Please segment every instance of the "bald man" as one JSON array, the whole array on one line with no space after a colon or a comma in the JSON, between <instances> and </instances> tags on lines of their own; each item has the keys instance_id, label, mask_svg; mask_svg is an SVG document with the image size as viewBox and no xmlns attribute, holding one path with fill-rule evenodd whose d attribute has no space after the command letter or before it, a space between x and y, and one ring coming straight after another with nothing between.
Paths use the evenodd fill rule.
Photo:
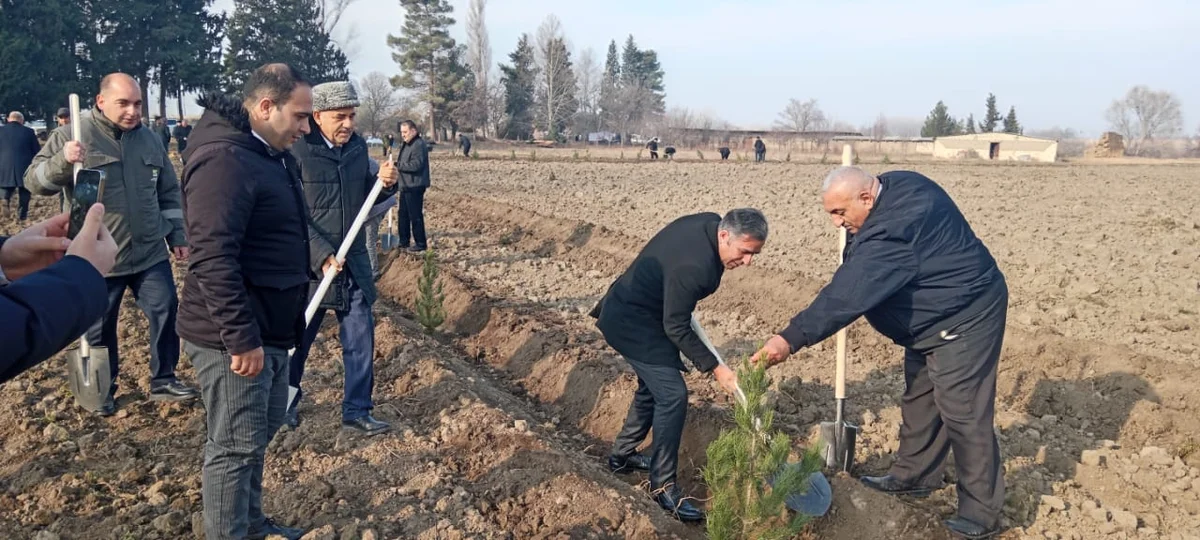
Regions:
<instances>
[{"instance_id":1,"label":"bald man","mask_svg":"<svg viewBox=\"0 0 1200 540\"><path fill-rule=\"evenodd\" d=\"M997 535L1004 498L1002 463L993 424L997 366L1005 330L1008 295L1005 279L993 258L947 193L930 179L916 172L896 171L874 176L857 167L840 167L828 175L822 187L824 208L836 227L845 227L849 235L842 265L808 308L796 315L782 332L770 339L758 354L766 354L770 364L779 363L801 348L821 342L863 315L877 331L904 347L905 392L901 399L902 418L898 455L887 476L861 478L862 483L884 493L923 496L942 486L945 458L953 449L957 472L958 513L945 524L960 537L976 539Z\"/></svg>"},{"instance_id":2,"label":"bald man","mask_svg":"<svg viewBox=\"0 0 1200 540\"><path fill-rule=\"evenodd\" d=\"M0 209L0 214L6 217L10 215L11 200L14 192L18 192L18 223L22 228L27 218L31 193L24 187L22 179L24 172L41 147L33 130L24 125L24 117L19 111L12 111L7 117L8 123L0 125L0 190L3 194L4 204Z\"/></svg>"},{"instance_id":3,"label":"bald man","mask_svg":"<svg viewBox=\"0 0 1200 540\"><path fill-rule=\"evenodd\" d=\"M187 401L199 396L196 390L179 382L174 372L180 356L180 343L175 327L178 301L167 247L177 260L187 260L188 250L184 229L180 189L175 171L160 140L141 124L143 96L136 81L127 74L117 73L104 76L93 108L80 114L81 142L71 141L70 128L57 128L24 174L24 185L36 195L51 196L64 192L69 201L73 195L73 163L104 171L106 178L100 198L106 209L104 220L119 248L116 263L106 276L109 304L106 316L90 329L87 337L90 345L108 348L113 386L104 406L96 412L102 416L114 415L119 363L118 322L122 298L128 288L148 320L150 333L150 399L158 401Z\"/></svg>"}]
</instances>

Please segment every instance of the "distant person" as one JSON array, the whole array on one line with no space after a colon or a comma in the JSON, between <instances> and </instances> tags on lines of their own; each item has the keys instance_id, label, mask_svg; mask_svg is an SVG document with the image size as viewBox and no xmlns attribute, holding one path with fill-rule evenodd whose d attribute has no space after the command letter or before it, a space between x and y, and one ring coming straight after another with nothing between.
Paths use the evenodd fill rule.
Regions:
<instances>
[{"instance_id":1,"label":"distant person","mask_svg":"<svg viewBox=\"0 0 1200 540\"><path fill-rule=\"evenodd\" d=\"M169 145L171 138L171 134L165 120L161 117L155 117L153 129L154 133L160 137L164 149L169 151Z\"/></svg>"},{"instance_id":2,"label":"distant person","mask_svg":"<svg viewBox=\"0 0 1200 540\"><path fill-rule=\"evenodd\" d=\"M24 125L24 117L20 112L14 111L7 116L8 122L0 127L0 188L3 192L4 198L3 216L8 217L11 213L11 200L14 192L18 192L18 224L23 227L28 215L31 192L24 186L23 177L27 168L38 153L41 147L34 130Z\"/></svg>"},{"instance_id":3,"label":"distant person","mask_svg":"<svg viewBox=\"0 0 1200 540\"><path fill-rule=\"evenodd\" d=\"M676 149L672 146L666 146L664 152L665 157L668 159L672 159L674 154L676 153Z\"/></svg>"},{"instance_id":4,"label":"distant person","mask_svg":"<svg viewBox=\"0 0 1200 540\"><path fill-rule=\"evenodd\" d=\"M717 149L721 157L721 160L727 160L730 154L730 148L727 146L723 146Z\"/></svg>"},{"instance_id":5,"label":"distant person","mask_svg":"<svg viewBox=\"0 0 1200 540\"><path fill-rule=\"evenodd\" d=\"M102 317L108 305L104 276L114 263L118 247L103 223L104 207L99 204L90 209L80 231L73 240L66 240L70 214L62 213L28 228L11 237L0 237L0 325L4 330L0 335L0 385L54 355L80 337L94 321Z\"/></svg>"},{"instance_id":6,"label":"distant person","mask_svg":"<svg viewBox=\"0 0 1200 540\"><path fill-rule=\"evenodd\" d=\"M173 130L173 135L177 144L177 149L181 156L186 149L187 140L191 133L192 129L186 119L181 119L179 123Z\"/></svg>"},{"instance_id":7,"label":"distant person","mask_svg":"<svg viewBox=\"0 0 1200 540\"><path fill-rule=\"evenodd\" d=\"M40 196L54 196L64 191L68 201L73 196L73 163L93 162L107 176L100 200L106 204L105 222L120 247L116 263L106 277L109 295L108 312L86 334L90 345L107 348L111 366L112 390L100 410L95 412L102 416L114 415L120 359L118 326L124 294L129 290L149 322L150 399L156 401L185 401L198 397L197 391L177 380L176 369L180 356L180 341L175 329L178 300L170 258L187 262L190 249L185 235L180 188L174 167L155 135L141 124L142 93L136 80L122 72L104 76L94 108L79 115L81 141L71 141L70 129L56 129L24 175L25 186Z\"/></svg>"},{"instance_id":8,"label":"distant person","mask_svg":"<svg viewBox=\"0 0 1200 540\"><path fill-rule=\"evenodd\" d=\"M657 138L652 138L647 145L650 152L650 160L657 160L659 156L658 155L658 147L659 143Z\"/></svg>"},{"instance_id":9,"label":"distant person","mask_svg":"<svg viewBox=\"0 0 1200 540\"><path fill-rule=\"evenodd\" d=\"M70 124L70 113L68 108L64 107L59 108L56 114L56 122L58 127L64 126Z\"/></svg>"},{"instance_id":10,"label":"distant person","mask_svg":"<svg viewBox=\"0 0 1200 540\"><path fill-rule=\"evenodd\" d=\"M389 133L384 136L385 150L385 155L389 154L395 146L395 137L393 133Z\"/></svg>"},{"instance_id":11,"label":"distant person","mask_svg":"<svg viewBox=\"0 0 1200 540\"><path fill-rule=\"evenodd\" d=\"M754 144L754 147L756 162L761 162L765 161L766 147L764 143L761 139L761 137L756 137L756 140Z\"/></svg>"},{"instance_id":12,"label":"distant person","mask_svg":"<svg viewBox=\"0 0 1200 540\"><path fill-rule=\"evenodd\" d=\"M462 150L465 157L469 157L471 149L472 144L470 139L464 134L460 134L459 141L459 145Z\"/></svg>"},{"instance_id":13,"label":"distant person","mask_svg":"<svg viewBox=\"0 0 1200 540\"><path fill-rule=\"evenodd\" d=\"M404 120L401 125L401 136L403 140L397 161L400 172L400 180L401 190L398 217L400 246L405 247L409 253L420 253L428 249L423 210L423 202L425 191L430 185L430 171L427 146L425 141L420 135L413 120ZM411 238L412 244L408 245Z\"/></svg>"}]
</instances>

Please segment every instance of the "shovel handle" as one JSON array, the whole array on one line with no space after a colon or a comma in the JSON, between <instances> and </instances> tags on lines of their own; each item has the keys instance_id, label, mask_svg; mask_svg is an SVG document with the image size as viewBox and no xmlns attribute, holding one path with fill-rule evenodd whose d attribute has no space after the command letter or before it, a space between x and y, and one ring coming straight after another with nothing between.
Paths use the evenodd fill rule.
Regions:
<instances>
[{"instance_id":1,"label":"shovel handle","mask_svg":"<svg viewBox=\"0 0 1200 540\"><path fill-rule=\"evenodd\" d=\"M369 214L374 202L383 190L383 183L382 179L377 179L352 223L335 256L339 265L344 263L346 256ZM311 323L320 304L327 293L338 271L331 269L325 273L313 297L310 301L305 312L305 320L306 326Z\"/></svg>"},{"instance_id":2,"label":"shovel handle","mask_svg":"<svg viewBox=\"0 0 1200 540\"><path fill-rule=\"evenodd\" d=\"M836 333L836 356L835 379L835 398L842 401L846 398L845 390L847 335L847 329L844 327ZM847 232L845 227L838 227L838 265L843 264L844 254L847 241ZM842 166L851 166L853 162L853 149L851 145L847 144L843 146L842 161Z\"/></svg>"},{"instance_id":3,"label":"shovel handle","mask_svg":"<svg viewBox=\"0 0 1200 540\"><path fill-rule=\"evenodd\" d=\"M80 115L80 104L78 94L73 93L68 95L69 101L69 113L70 117L72 141L81 141L81 127L79 119ZM86 334L80 337L80 353L83 358L90 358L90 347ZM79 171L83 168L83 163L73 163L73 182ZM64 212L69 206L64 197L63 208Z\"/></svg>"}]
</instances>

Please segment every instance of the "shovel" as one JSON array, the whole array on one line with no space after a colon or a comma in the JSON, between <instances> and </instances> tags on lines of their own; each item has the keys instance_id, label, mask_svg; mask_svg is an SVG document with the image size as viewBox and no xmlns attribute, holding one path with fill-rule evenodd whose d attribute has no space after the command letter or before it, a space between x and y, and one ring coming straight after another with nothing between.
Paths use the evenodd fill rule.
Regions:
<instances>
[{"instance_id":1,"label":"shovel","mask_svg":"<svg viewBox=\"0 0 1200 540\"><path fill-rule=\"evenodd\" d=\"M847 330L843 328L836 333L836 360L835 383L836 414L834 422L822 422L819 429L820 437L824 445L822 454L826 462L826 467L832 470L850 472L854 464L855 448L859 427L844 421L846 395L845 390ZM839 228L839 238L838 261L842 265L847 238L846 228ZM851 145L845 145L843 150L842 164L849 167L852 163L853 151Z\"/></svg>"},{"instance_id":2,"label":"shovel","mask_svg":"<svg viewBox=\"0 0 1200 540\"><path fill-rule=\"evenodd\" d=\"M382 252L389 252L399 248L399 241L396 232L396 215L397 209L395 206L389 209L386 220L386 228L384 233L380 236L381 248Z\"/></svg>"},{"instance_id":3,"label":"shovel","mask_svg":"<svg viewBox=\"0 0 1200 540\"><path fill-rule=\"evenodd\" d=\"M86 334L80 338L79 348L69 349L66 353L66 366L70 390L79 406L90 411L98 411L102 408L110 393L112 386L110 358L107 349L103 347L90 347ZM77 94L70 94L69 102L72 136L73 141L81 140L80 112L79 99ZM74 163L73 168L76 175L83 167L83 163Z\"/></svg>"}]
</instances>

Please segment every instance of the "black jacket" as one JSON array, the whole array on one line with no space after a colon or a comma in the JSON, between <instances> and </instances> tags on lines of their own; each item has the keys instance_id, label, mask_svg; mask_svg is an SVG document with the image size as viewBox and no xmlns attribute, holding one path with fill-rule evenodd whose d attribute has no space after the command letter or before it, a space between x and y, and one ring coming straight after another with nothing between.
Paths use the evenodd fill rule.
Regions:
<instances>
[{"instance_id":1,"label":"black jacket","mask_svg":"<svg viewBox=\"0 0 1200 540\"><path fill-rule=\"evenodd\" d=\"M402 143L397 160L397 166L400 173L399 185L404 189L426 188L430 186L430 173L427 144L423 138L418 135L409 143Z\"/></svg>"},{"instance_id":2,"label":"black jacket","mask_svg":"<svg viewBox=\"0 0 1200 540\"><path fill-rule=\"evenodd\" d=\"M820 342L863 315L875 329L899 345L907 346L951 327L954 320L965 317L964 309L1004 278L987 248L975 235L961 212L943 189L922 174L908 171L893 171L879 176L882 187L874 207L858 233L848 239L843 264L809 307L795 316L781 334L794 350Z\"/></svg>"},{"instance_id":3,"label":"black jacket","mask_svg":"<svg viewBox=\"0 0 1200 540\"><path fill-rule=\"evenodd\" d=\"M323 263L331 256L335 255L377 178L377 174L372 174L367 146L361 136L354 134L346 144L336 148L330 148L314 122L311 134L293 146L292 150L301 165L306 200L310 215L309 228L310 268L315 275L321 276ZM370 304L376 300L376 291L367 252L364 223L347 254L346 267ZM349 311L345 272L339 274L322 302L322 306L342 311ZM385 201L397 191L394 187L384 189L372 205Z\"/></svg>"},{"instance_id":4,"label":"black jacket","mask_svg":"<svg viewBox=\"0 0 1200 540\"><path fill-rule=\"evenodd\" d=\"M24 185L23 178L26 170L41 148L33 129L14 122L0 125L0 188L14 188Z\"/></svg>"},{"instance_id":5,"label":"black jacket","mask_svg":"<svg viewBox=\"0 0 1200 540\"><path fill-rule=\"evenodd\" d=\"M68 256L47 268L24 277L0 289L0 357L0 383L10 380L54 355L80 337L90 326L103 317L108 307L108 294L104 277L87 261L76 256ZM0 245L6 239L0 237Z\"/></svg>"},{"instance_id":6,"label":"black jacket","mask_svg":"<svg viewBox=\"0 0 1200 540\"><path fill-rule=\"evenodd\" d=\"M252 134L249 119L239 100L233 98L209 95L198 101L205 110L189 141L182 184L185 219L192 251L179 305L177 327L180 336L197 345L240 354L263 345L287 349L298 344L304 325L303 315L309 282L313 276L309 269L308 212L305 206L298 163L290 153L272 150Z\"/></svg>"},{"instance_id":7,"label":"black jacket","mask_svg":"<svg viewBox=\"0 0 1200 540\"><path fill-rule=\"evenodd\" d=\"M757 152L765 152L766 148L764 143L760 140L756 140L754 144L754 150Z\"/></svg>"},{"instance_id":8,"label":"black jacket","mask_svg":"<svg viewBox=\"0 0 1200 540\"><path fill-rule=\"evenodd\" d=\"M724 270L718 253L717 230L721 217L714 213L700 213L679 218L666 226L650 240L624 273L612 284L604 297L591 313L608 343L625 357L639 362L684 368L679 356L681 351L700 371L709 372L718 365L717 359L691 328L692 313L698 301L714 293L719 286Z\"/></svg>"}]
</instances>

